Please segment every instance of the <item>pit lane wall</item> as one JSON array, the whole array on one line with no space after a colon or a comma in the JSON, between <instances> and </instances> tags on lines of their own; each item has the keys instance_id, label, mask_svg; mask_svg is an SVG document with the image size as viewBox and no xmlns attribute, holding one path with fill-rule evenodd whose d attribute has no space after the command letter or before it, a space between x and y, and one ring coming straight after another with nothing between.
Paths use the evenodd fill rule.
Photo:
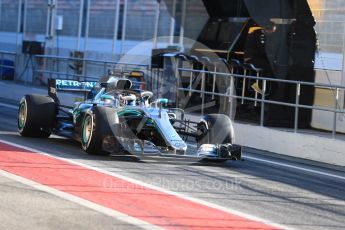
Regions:
<instances>
[{"instance_id":1,"label":"pit lane wall","mask_svg":"<svg viewBox=\"0 0 345 230\"><path fill-rule=\"evenodd\" d=\"M244 146L279 154L289 156L340 166L345 166L345 139L343 140L333 139L329 137L324 137L317 133L310 134L298 133L291 131L262 127L254 125L239 123L235 123L234 125L236 136L236 143ZM0 98L16 101L19 101L23 95L33 93L47 95L47 88L35 88L31 86L26 86L8 82L0 81ZM68 105L72 105L76 98L81 97L77 95L69 93L58 93L62 104ZM199 120L199 117L193 116L193 120Z\"/></svg>"}]
</instances>

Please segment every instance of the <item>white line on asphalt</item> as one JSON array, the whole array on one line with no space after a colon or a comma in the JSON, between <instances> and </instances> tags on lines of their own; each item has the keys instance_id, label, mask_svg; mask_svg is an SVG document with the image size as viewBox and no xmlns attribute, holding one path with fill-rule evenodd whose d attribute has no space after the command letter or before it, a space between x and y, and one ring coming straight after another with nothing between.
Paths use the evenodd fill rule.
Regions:
<instances>
[{"instance_id":1,"label":"white line on asphalt","mask_svg":"<svg viewBox=\"0 0 345 230\"><path fill-rule=\"evenodd\" d=\"M226 212L230 214L235 215L251 220L259 222L281 229L295 229L290 227L289 227L274 223L274 222L270 221L248 214L229 208L221 206L202 200L188 196L184 194L179 193L170 191L163 188L146 183L132 178L128 177L112 172L107 171L96 167L91 166L78 162L60 157L55 156L51 154L44 152L28 147L3 140L0 140L0 142L16 147L20 148L43 155L49 156L53 158L61 160L84 167L90 169L112 176L143 186L161 192L187 200L200 204L213 208Z\"/></svg>"},{"instance_id":2,"label":"white line on asphalt","mask_svg":"<svg viewBox=\"0 0 345 230\"><path fill-rule=\"evenodd\" d=\"M302 171L303 171L320 175L331 177L343 180L345 180L345 177L329 173L318 171L315 170L302 167L296 166L289 164L277 162L276 161L266 160L254 157L245 156L242 158L261 162L270 164L274 165L281 166L288 168L295 169Z\"/></svg>"},{"instance_id":3,"label":"white line on asphalt","mask_svg":"<svg viewBox=\"0 0 345 230\"><path fill-rule=\"evenodd\" d=\"M156 226L149 223L127 215L108 208L102 206L89 201L67 193L58 190L38 183L33 181L7 172L0 169L0 175L23 184L27 185L38 190L46 192L61 198L75 203L83 206L112 217L140 228L149 230L154 229L161 230L162 228Z\"/></svg>"},{"instance_id":4,"label":"white line on asphalt","mask_svg":"<svg viewBox=\"0 0 345 230\"><path fill-rule=\"evenodd\" d=\"M288 168L296 169L302 171L320 175L331 177L343 180L345 180L345 177L329 173L317 171L312 169L304 168L305 167L296 166L289 164L277 162L278 161L267 160L259 158L246 156L242 156L243 159L247 159L261 162L274 165L281 166ZM196 145L188 144L189 145L195 147L196 147Z\"/></svg>"},{"instance_id":5,"label":"white line on asphalt","mask_svg":"<svg viewBox=\"0 0 345 230\"><path fill-rule=\"evenodd\" d=\"M0 106L9 108L14 109L18 109L18 106L13 105L9 104L3 103L0 102Z\"/></svg>"}]
</instances>

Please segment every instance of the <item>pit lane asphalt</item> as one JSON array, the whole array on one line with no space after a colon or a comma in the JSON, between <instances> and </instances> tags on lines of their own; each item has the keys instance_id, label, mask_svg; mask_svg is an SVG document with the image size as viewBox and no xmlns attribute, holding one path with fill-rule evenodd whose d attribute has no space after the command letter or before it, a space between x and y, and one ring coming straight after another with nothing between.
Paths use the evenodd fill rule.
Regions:
<instances>
[{"instance_id":1,"label":"pit lane asphalt","mask_svg":"<svg viewBox=\"0 0 345 230\"><path fill-rule=\"evenodd\" d=\"M84 153L77 142L54 136L48 139L21 138L16 132L16 109L6 107L0 104L0 139L29 147L71 160L129 177L176 192L213 203L277 223L289 227L299 229L345 229L345 175L344 171L330 169L303 162L297 162L289 158L279 158L248 149L244 150L245 161L229 161L223 164L208 164L162 162L156 159L140 161L135 158L110 156L104 157L90 156ZM95 224L90 223L89 228L99 228L100 220L110 218L100 214ZM0 194L6 192L6 183L12 182L0 180ZM109 225L117 223L124 228L130 229L134 226L127 226L120 222L108 219ZM0 198L1 203L6 202L14 203L15 199L10 196L7 198ZM4 204L1 212L21 212L14 208L8 210ZM64 223L65 217L56 215L54 221ZM42 208L38 212L45 213L43 206L35 206ZM83 221L82 218L75 221ZM89 214L85 213L86 219ZM50 206L54 208L54 203Z\"/></svg>"}]
</instances>

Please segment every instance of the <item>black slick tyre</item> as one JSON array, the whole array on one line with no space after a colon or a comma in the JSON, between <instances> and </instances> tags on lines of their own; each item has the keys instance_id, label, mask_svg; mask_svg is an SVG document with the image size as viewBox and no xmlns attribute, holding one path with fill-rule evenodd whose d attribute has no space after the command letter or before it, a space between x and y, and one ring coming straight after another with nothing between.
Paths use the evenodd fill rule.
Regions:
<instances>
[{"instance_id":1,"label":"black slick tyre","mask_svg":"<svg viewBox=\"0 0 345 230\"><path fill-rule=\"evenodd\" d=\"M90 111L85 114L82 124L81 129L81 141L82 147L84 151L91 155L108 155L111 154L103 150L103 138L108 135L110 136L114 135L114 130L112 130L112 126L119 123L118 117L115 109L107 107L100 107L96 106Z\"/></svg>"},{"instance_id":2,"label":"black slick tyre","mask_svg":"<svg viewBox=\"0 0 345 230\"><path fill-rule=\"evenodd\" d=\"M22 136L29 137L35 137L46 138L50 136L51 132L56 116L56 105L53 99L47 96L39 95L25 95L21 100L19 105L18 114L17 125L18 131Z\"/></svg>"},{"instance_id":3,"label":"black slick tyre","mask_svg":"<svg viewBox=\"0 0 345 230\"><path fill-rule=\"evenodd\" d=\"M197 127L197 135L198 133L196 140L199 148L202 144L234 144L234 131L232 123L229 117L223 114L209 114L204 116L203 117ZM211 162L225 162L227 159L205 159L202 161Z\"/></svg>"},{"instance_id":4,"label":"black slick tyre","mask_svg":"<svg viewBox=\"0 0 345 230\"><path fill-rule=\"evenodd\" d=\"M198 135L196 139L199 146L203 144L234 144L234 132L232 123L229 117L223 114L209 114L204 116L203 117L197 127L197 131Z\"/></svg>"}]
</instances>

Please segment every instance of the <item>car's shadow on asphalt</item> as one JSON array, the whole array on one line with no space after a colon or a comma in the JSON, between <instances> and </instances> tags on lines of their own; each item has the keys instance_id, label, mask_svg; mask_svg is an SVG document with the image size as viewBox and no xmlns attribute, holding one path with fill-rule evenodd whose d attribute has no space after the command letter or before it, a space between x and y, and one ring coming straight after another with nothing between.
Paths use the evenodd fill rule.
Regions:
<instances>
[{"instance_id":1,"label":"car's shadow on asphalt","mask_svg":"<svg viewBox=\"0 0 345 230\"><path fill-rule=\"evenodd\" d=\"M124 154L124 153L105 155L90 155L83 151L80 143L72 139L63 138L55 136L52 136L46 139L38 138L21 137L20 135L15 132L10 132L6 134L1 134L2 139L21 145L43 152L45 152L58 157L69 159L97 160L106 161L115 161L132 162L146 164L184 165L202 166L215 167L230 167L226 162L212 162L200 161L200 159L194 159L190 157L182 158L180 157L176 158L169 156L147 156Z\"/></svg>"}]
</instances>

